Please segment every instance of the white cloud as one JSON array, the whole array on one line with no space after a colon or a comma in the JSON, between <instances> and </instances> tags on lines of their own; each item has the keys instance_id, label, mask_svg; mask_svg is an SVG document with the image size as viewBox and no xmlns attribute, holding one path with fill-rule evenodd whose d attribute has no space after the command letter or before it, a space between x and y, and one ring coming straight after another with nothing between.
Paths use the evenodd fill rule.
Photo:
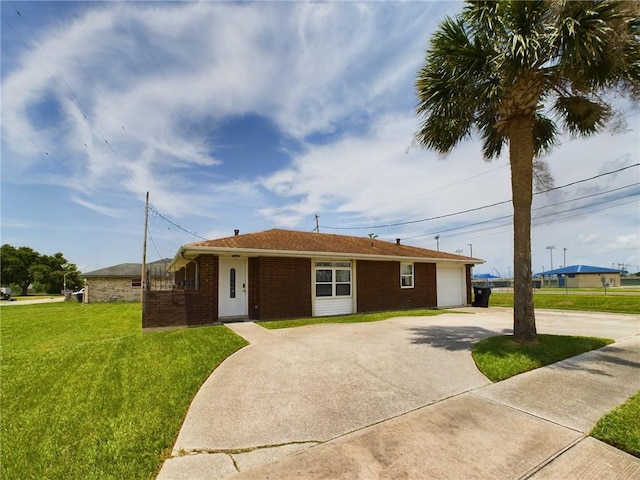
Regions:
<instances>
[{"instance_id":1,"label":"white cloud","mask_svg":"<svg viewBox=\"0 0 640 480\"><path fill-rule=\"evenodd\" d=\"M431 15L437 4L418 6L328 3L314 4L235 4L200 2L156 5L120 3L93 8L69 25L41 32L39 47L26 51L20 68L7 74L3 82L3 141L24 168L39 162L42 152L57 144L55 156L71 178L66 184L75 184L79 190L127 187L134 194L154 187L158 196L172 196L178 205L188 201L178 186L183 180L178 167L220 165L208 144L217 121L226 116L252 112L272 118L285 135L302 139L311 133L333 131L356 111L375 112L374 103L403 97L396 89L411 79L421 59L416 53L424 46L423 30L439 17ZM52 128L44 129L28 119L26 112L45 100L56 107L62 120ZM65 140L63 151L59 148L61 138ZM171 182L163 179L170 170ZM193 125L209 124L194 130Z\"/></svg>"},{"instance_id":2,"label":"white cloud","mask_svg":"<svg viewBox=\"0 0 640 480\"><path fill-rule=\"evenodd\" d=\"M89 201L81 198L77 196L72 196L71 200L76 203L91 210L95 211L103 215L115 218L118 218L122 216L122 212L120 212L115 209Z\"/></svg>"},{"instance_id":3,"label":"white cloud","mask_svg":"<svg viewBox=\"0 0 640 480\"><path fill-rule=\"evenodd\" d=\"M132 203L142 203L145 191L151 191L151 203L170 218L208 237L231 235L235 227L247 232L275 226L310 229L317 212L323 225L369 226L428 218L510 199L509 169L504 158L485 164L477 141L464 142L445 159L411 145L418 123L415 113L414 83L431 32L444 14L458 11L461 4L450 2L352 2L297 3L275 2L196 2L182 3L109 2L87 6L67 24L35 32L40 45L21 51L16 67L2 72L3 182L59 185L69 190L72 202L110 218L126 214ZM638 226L637 207L629 206L572 218L544 217L533 232L535 265L548 258L547 244L566 245L576 261L614 248L627 249L634 239L625 240ZM511 227L496 228L495 222L461 230L449 229L510 214L509 204L452 218L376 229L383 238L414 237L410 243L434 248L433 233L441 231L440 246L450 251L472 247L476 255L505 266L510 263ZM249 172L242 180L223 175L226 166L217 136L221 122L247 114L265 118L279 129L283 144L291 144L278 169L257 178ZM568 141L547 158L557 186L638 162L638 116L629 118L631 132L613 137L606 133L587 140ZM632 170L535 199L538 207L623 185L638 178L638 170ZM342 232L365 235L371 231L358 230ZM543 212L561 211L559 205Z\"/></svg>"}]
</instances>

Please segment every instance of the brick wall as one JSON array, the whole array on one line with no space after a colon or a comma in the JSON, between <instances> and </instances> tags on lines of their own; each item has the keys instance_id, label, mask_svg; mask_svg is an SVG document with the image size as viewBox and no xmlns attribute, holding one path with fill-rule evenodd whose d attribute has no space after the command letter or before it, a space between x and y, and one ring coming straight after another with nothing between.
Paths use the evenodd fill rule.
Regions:
<instances>
[{"instance_id":1,"label":"brick wall","mask_svg":"<svg viewBox=\"0 0 640 480\"><path fill-rule=\"evenodd\" d=\"M414 263L414 288L400 288L400 262L358 260L356 264L357 302L357 312L366 312L437 307L436 272L436 265L429 263Z\"/></svg>"},{"instance_id":2,"label":"brick wall","mask_svg":"<svg viewBox=\"0 0 640 480\"><path fill-rule=\"evenodd\" d=\"M198 325L216 322L218 318L218 294L219 272L219 264L218 257L213 255L202 255L197 258L198 266L197 293L192 302L188 303L187 317L190 325Z\"/></svg>"},{"instance_id":3,"label":"brick wall","mask_svg":"<svg viewBox=\"0 0 640 480\"><path fill-rule=\"evenodd\" d=\"M141 287L131 287L132 278L105 278L93 277L87 279L87 283L85 287L85 294L83 300L84 303L92 303L118 301L140 301L141 297Z\"/></svg>"},{"instance_id":4,"label":"brick wall","mask_svg":"<svg viewBox=\"0 0 640 480\"><path fill-rule=\"evenodd\" d=\"M257 257L248 259L248 309L250 318L260 320L303 317L312 316L312 261L308 258ZM219 266L218 256L202 254L197 260L197 276L194 262L176 274L176 283L186 279L186 285L193 281L194 288L177 288L172 292L147 292L143 312L143 328L185 325L203 325L216 323L218 318L218 288ZM414 288L404 289L400 287L400 262L358 260L355 264L356 271L357 311L362 312L422 308L432 308L437 306L436 265L431 263L414 263ZM467 290L467 297L472 298L470 285Z\"/></svg>"},{"instance_id":5,"label":"brick wall","mask_svg":"<svg viewBox=\"0 0 640 480\"><path fill-rule=\"evenodd\" d=\"M271 319L305 317L311 316L312 312L311 299L311 260L307 258L258 257L249 259L249 316L253 319Z\"/></svg>"},{"instance_id":6,"label":"brick wall","mask_svg":"<svg viewBox=\"0 0 640 480\"><path fill-rule=\"evenodd\" d=\"M143 303L142 324L142 328L153 328L175 326L184 326L187 324L185 302L185 291L175 289L171 291L146 291Z\"/></svg>"},{"instance_id":7,"label":"brick wall","mask_svg":"<svg viewBox=\"0 0 640 480\"><path fill-rule=\"evenodd\" d=\"M176 288L171 291L145 291L145 297L142 322L143 328L178 326L193 326L215 324L218 319L218 257L211 255L203 255L176 273Z\"/></svg>"}]
</instances>

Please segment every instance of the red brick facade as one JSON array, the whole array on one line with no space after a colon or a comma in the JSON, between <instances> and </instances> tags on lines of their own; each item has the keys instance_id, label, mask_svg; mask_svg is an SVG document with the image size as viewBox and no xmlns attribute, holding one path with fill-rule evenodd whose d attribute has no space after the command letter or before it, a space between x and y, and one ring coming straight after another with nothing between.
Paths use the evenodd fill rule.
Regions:
<instances>
[{"instance_id":1,"label":"red brick facade","mask_svg":"<svg viewBox=\"0 0 640 480\"><path fill-rule=\"evenodd\" d=\"M216 255L201 255L175 273L176 286L173 291L146 291L143 307L143 328L204 325L218 323L218 298L219 260ZM312 259L292 257L249 257L248 262L248 317L257 320L308 317L312 315ZM426 308L437 308L436 263L414 262L414 288L400 288L400 261L382 261L356 260L354 264L354 291L357 301L356 312L364 312ZM471 304L470 266L467 266L467 301Z\"/></svg>"},{"instance_id":2,"label":"red brick facade","mask_svg":"<svg viewBox=\"0 0 640 480\"><path fill-rule=\"evenodd\" d=\"M436 275L436 265L432 263L414 263L414 288L402 288L400 284L400 262L390 261L370 261L358 260L356 266L357 312L415 309L420 308L435 308L437 304Z\"/></svg>"},{"instance_id":3,"label":"red brick facade","mask_svg":"<svg viewBox=\"0 0 640 480\"><path fill-rule=\"evenodd\" d=\"M143 328L152 328L176 326L193 326L215 324L218 320L218 257L213 255L202 255L175 273L176 288L171 291L148 291L144 292L142 323Z\"/></svg>"},{"instance_id":4,"label":"red brick facade","mask_svg":"<svg viewBox=\"0 0 640 480\"><path fill-rule=\"evenodd\" d=\"M249 259L249 283L248 287L249 301L249 317L256 320L302 317L308 317L312 315L311 295L311 260L307 258L254 257Z\"/></svg>"}]
</instances>

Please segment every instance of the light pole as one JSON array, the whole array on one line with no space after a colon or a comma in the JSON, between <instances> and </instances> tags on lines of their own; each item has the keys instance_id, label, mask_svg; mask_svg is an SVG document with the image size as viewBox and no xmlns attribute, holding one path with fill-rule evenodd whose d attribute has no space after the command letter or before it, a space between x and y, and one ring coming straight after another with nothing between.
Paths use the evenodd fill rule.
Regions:
<instances>
[{"instance_id":1,"label":"light pole","mask_svg":"<svg viewBox=\"0 0 640 480\"><path fill-rule=\"evenodd\" d=\"M552 245L553 246L547 246L546 249L548 249L550 252L551 270L553 270L553 257L552 252L556 247Z\"/></svg>"},{"instance_id":2,"label":"light pole","mask_svg":"<svg viewBox=\"0 0 640 480\"><path fill-rule=\"evenodd\" d=\"M563 256L564 266L566 269L567 265L566 256L567 247L563 247Z\"/></svg>"},{"instance_id":3,"label":"light pole","mask_svg":"<svg viewBox=\"0 0 640 480\"><path fill-rule=\"evenodd\" d=\"M437 236L436 234L435 239L437 243L437 251L439 251L439 240L440 236L438 234Z\"/></svg>"},{"instance_id":4,"label":"light pole","mask_svg":"<svg viewBox=\"0 0 640 480\"><path fill-rule=\"evenodd\" d=\"M66 297L67 288L66 287L66 279L67 275L68 275L73 272L68 272L63 275L63 293Z\"/></svg>"},{"instance_id":5,"label":"light pole","mask_svg":"<svg viewBox=\"0 0 640 480\"><path fill-rule=\"evenodd\" d=\"M467 245L470 247L470 257L474 258L473 257L472 243L471 245L471 243Z\"/></svg>"}]
</instances>

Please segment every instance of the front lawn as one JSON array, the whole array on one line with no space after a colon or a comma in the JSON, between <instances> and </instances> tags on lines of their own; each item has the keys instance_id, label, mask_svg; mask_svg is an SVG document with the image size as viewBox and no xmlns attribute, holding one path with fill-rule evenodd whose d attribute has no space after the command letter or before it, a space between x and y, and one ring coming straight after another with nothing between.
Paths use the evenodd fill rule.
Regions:
<instances>
[{"instance_id":1,"label":"front lawn","mask_svg":"<svg viewBox=\"0 0 640 480\"><path fill-rule=\"evenodd\" d=\"M472 350L472 356L479 370L488 378L494 382L506 379L515 375L557 362L576 355L605 346L613 342L613 340L603 338L538 334L538 344L520 344L515 342L512 336L495 336L484 339L475 344Z\"/></svg>"},{"instance_id":2,"label":"front lawn","mask_svg":"<svg viewBox=\"0 0 640 480\"><path fill-rule=\"evenodd\" d=\"M381 321L396 317L421 316L433 316L448 313L462 313L451 310L419 309L413 310L386 312L364 313L337 316L317 317L312 317L297 319L277 321L264 321L259 324L266 329L276 329L296 327L315 324L330 323L356 323Z\"/></svg>"},{"instance_id":3,"label":"front lawn","mask_svg":"<svg viewBox=\"0 0 640 480\"><path fill-rule=\"evenodd\" d=\"M0 475L3 479L152 479L163 459L172 447L191 400L205 379L225 358L247 343L223 326L141 333L140 304L120 303L83 305L69 301L64 303L2 307L1 337L3 354L0 399L2 406L0 433L2 452Z\"/></svg>"},{"instance_id":4,"label":"front lawn","mask_svg":"<svg viewBox=\"0 0 640 480\"><path fill-rule=\"evenodd\" d=\"M639 392L622 405L618 407L600 419L592 431L590 435L597 439L610 444L635 456L640 458L640 392Z\"/></svg>"}]
</instances>

